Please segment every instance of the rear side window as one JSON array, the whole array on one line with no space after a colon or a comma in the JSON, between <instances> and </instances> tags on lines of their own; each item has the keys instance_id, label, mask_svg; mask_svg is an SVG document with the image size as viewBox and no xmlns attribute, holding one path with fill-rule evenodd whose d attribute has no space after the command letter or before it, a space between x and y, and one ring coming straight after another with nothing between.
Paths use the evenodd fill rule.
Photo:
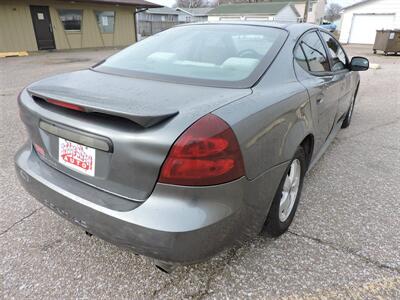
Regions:
<instances>
[{"instance_id":1,"label":"rear side window","mask_svg":"<svg viewBox=\"0 0 400 300\"><path fill-rule=\"evenodd\" d=\"M295 51L295 57L299 64L306 70L313 72L326 72L330 71L330 67L326 52L322 42L317 33L315 31L308 33L302 38ZM306 60L304 64L303 58Z\"/></svg>"},{"instance_id":2,"label":"rear side window","mask_svg":"<svg viewBox=\"0 0 400 300\"><path fill-rule=\"evenodd\" d=\"M337 41L330 35L324 32L321 32L321 34L326 43L331 56L333 61L332 71L338 71L346 69L347 61L346 55L345 54L343 50Z\"/></svg>"}]
</instances>

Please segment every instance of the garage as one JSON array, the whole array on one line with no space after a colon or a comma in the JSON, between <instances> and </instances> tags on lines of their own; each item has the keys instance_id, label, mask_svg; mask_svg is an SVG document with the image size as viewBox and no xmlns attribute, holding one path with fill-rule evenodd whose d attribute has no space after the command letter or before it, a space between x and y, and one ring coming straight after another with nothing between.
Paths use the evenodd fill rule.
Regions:
<instances>
[{"instance_id":1,"label":"garage","mask_svg":"<svg viewBox=\"0 0 400 300\"><path fill-rule=\"evenodd\" d=\"M364 0L364 1L348 6L343 9L342 19L340 33L340 42L354 44L373 44L375 40L376 30L392 30L400 27L400 0Z\"/></svg>"},{"instance_id":2,"label":"garage","mask_svg":"<svg viewBox=\"0 0 400 300\"><path fill-rule=\"evenodd\" d=\"M395 18L395 14L355 14L353 18L352 23L349 40L349 43L364 44L373 44L375 40L376 30L385 29L389 29L393 27L394 22Z\"/></svg>"}]
</instances>

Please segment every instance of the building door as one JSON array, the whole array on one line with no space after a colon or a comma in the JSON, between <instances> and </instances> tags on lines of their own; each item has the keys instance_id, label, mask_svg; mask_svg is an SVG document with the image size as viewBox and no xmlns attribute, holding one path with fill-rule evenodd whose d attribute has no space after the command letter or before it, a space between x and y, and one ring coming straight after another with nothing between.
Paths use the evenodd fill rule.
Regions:
<instances>
[{"instance_id":1,"label":"building door","mask_svg":"<svg viewBox=\"0 0 400 300\"><path fill-rule=\"evenodd\" d=\"M351 27L349 38L349 43L365 44L373 44L375 40L376 30L387 29L392 29L394 26L395 14L354 14Z\"/></svg>"},{"instance_id":2,"label":"building door","mask_svg":"<svg viewBox=\"0 0 400 300\"><path fill-rule=\"evenodd\" d=\"M53 32L53 28L51 22L49 10L48 6L30 6L31 13L34 29L38 47L39 50L55 49L55 45Z\"/></svg>"}]
</instances>

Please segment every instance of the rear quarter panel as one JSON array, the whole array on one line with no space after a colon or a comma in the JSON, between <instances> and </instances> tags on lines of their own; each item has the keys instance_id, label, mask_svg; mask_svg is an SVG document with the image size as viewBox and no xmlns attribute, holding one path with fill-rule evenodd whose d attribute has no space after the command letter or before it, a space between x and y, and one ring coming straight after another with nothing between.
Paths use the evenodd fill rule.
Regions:
<instances>
[{"instance_id":1,"label":"rear quarter panel","mask_svg":"<svg viewBox=\"0 0 400 300\"><path fill-rule=\"evenodd\" d=\"M313 133L313 122L311 116L311 109L307 90L297 81L293 70L292 49L290 45L288 48L283 48L273 64L258 84L254 87L252 94L220 108L213 112L228 122L237 136L241 149L245 165L246 176L249 180L244 195L244 199L252 212L251 218L254 230L251 232L259 232L263 225L281 180L297 148L308 134Z\"/></svg>"},{"instance_id":2,"label":"rear quarter panel","mask_svg":"<svg viewBox=\"0 0 400 300\"><path fill-rule=\"evenodd\" d=\"M248 96L223 107L213 112L230 124L238 138L245 163L246 175L251 181L273 167L290 160L293 156L297 148L306 136L313 131L313 124L309 99L307 91L296 79L293 69L292 49L290 45L284 47L260 82L253 89L253 93Z\"/></svg>"}]
</instances>

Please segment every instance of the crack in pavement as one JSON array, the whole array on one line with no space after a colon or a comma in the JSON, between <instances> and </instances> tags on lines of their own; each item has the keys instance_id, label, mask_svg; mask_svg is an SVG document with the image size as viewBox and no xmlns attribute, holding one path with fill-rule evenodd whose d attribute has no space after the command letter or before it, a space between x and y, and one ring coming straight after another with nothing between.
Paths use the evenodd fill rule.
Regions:
<instances>
[{"instance_id":1,"label":"crack in pavement","mask_svg":"<svg viewBox=\"0 0 400 300\"><path fill-rule=\"evenodd\" d=\"M4 235L6 233L12 229L12 228L21 223L26 219L30 217L37 212L42 209L43 209L43 206L41 206L41 207L34 210L32 212L15 222L10 226L1 232L0 231L0 236Z\"/></svg>"},{"instance_id":2,"label":"crack in pavement","mask_svg":"<svg viewBox=\"0 0 400 300\"><path fill-rule=\"evenodd\" d=\"M171 286L176 284L176 285L180 283L181 281L189 276L188 273L187 273L180 272L178 277L176 278L172 278L168 281L163 284L161 288L154 290L152 294L152 298L156 298L165 290ZM171 274L167 274L167 276L171 277L172 276ZM186 274L186 276L182 276L185 275Z\"/></svg>"},{"instance_id":3,"label":"crack in pavement","mask_svg":"<svg viewBox=\"0 0 400 300\"><path fill-rule=\"evenodd\" d=\"M213 282L215 278L222 274L226 267L230 265L232 261L236 258L239 250L243 250L245 246L251 242L249 241L239 245L235 246L227 250L226 249L226 254L222 260L216 266L211 273L207 276L207 280L205 282L204 286L199 288L198 290L192 293L183 295L183 298L203 299L213 293L213 291L210 291L210 287ZM184 272L186 273L180 272L183 273L178 276L165 283L162 287L158 289L153 291L153 298L160 297L162 292L174 284L178 284L190 276L189 272Z\"/></svg>"},{"instance_id":4,"label":"crack in pavement","mask_svg":"<svg viewBox=\"0 0 400 300\"><path fill-rule=\"evenodd\" d=\"M196 292L192 294L188 294L184 296L184 298L188 298L203 299L213 293L213 291L210 291L210 287L215 278L221 274L225 269L225 267L229 265L237 256L237 252L239 249L239 247L235 247L228 250L226 258L224 258L220 264L208 277L203 288L201 288Z\"/></svg>"},{"instance_id":5,"label":"crack in pavement","mask_svg":"<svg viewBox=\"0 0 400 300\"><path fill-rule=\"evenodd\" d=\"M357 252L357 250L344 246L336 245L333 243L326 241L323 240L319 238L306 235L297 233L293 231L289 230L287 232L295 236L313 241L319 244L324 245L331 248L332 249L343 253L352 255L360 259L366 263L374 266L380 269L384 269L392 271L397 273L400 274L400 267L394 267L380 262L372 259L361 254Z\"/></svg>"}]
</instances>

